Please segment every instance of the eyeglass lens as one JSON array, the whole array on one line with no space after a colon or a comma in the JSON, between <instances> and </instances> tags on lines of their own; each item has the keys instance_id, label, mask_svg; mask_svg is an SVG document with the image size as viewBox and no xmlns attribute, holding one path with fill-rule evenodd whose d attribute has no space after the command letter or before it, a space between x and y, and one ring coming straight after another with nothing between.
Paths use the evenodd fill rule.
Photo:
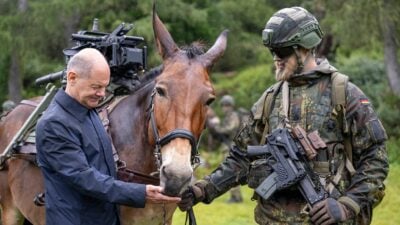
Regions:
<instances>
[{"instance_id":1,"label":"eyeglass lens","mask_svg":"<svg viewBox=\"0 0 400 225\"><path fill-rule=\"evenodd\" d=\"M292 55L294 52L293 47L289 46L291 47L278 48L272 49L270 49L272 55L275 56L276 56L282 59Z\"/></svg>"}]
</instances>

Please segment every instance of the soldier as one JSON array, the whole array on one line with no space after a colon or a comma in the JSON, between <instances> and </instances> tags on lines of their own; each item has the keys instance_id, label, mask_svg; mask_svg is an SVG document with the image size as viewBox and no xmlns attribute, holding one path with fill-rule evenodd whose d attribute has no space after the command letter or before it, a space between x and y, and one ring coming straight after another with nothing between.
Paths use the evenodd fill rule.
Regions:
<instances>
[{"instance_id":1,"label":"soldier","mask_svg":"<svg viewBox=\"0 0 400 225\"><path fill-rule=\"evenodd\" d=\"M225 156L227 156L230 148L233 143L232 141L234 137L238 131L240 124L241 119L239 113L235 109L235 105L234 98L229 95L225 95L221 98L220 103L224 116L220 124L219 122L220 120L215 116L208 119L207 126L214 140L218 140L222 145L222 150ZM239 203L243 201L243 200L239 185L238 185L230 189L230 198L227 203Z\"/></svg>"},{"instance_id":2,"label":"soldier","mask_svg":"<svg viewBox=\"0 0 400 225\"><path fill-rule=\"evenodd\" d=\"M5 112L10 111L15 107L15 103L14 102L10 100L5 100L7 101L3 102L2 107L2 111Z\"/></svg>"},{"instance_id":3,"label":"soldier","mask_svg":"<svg viewBox=\"0 0 400 225\"><path fill-rule=\"evenodd\" d=\"M229 155L212 174L196 182L191 189L185 192L179 206L182 211L199 202L209 203L232 187L241 184L246 184L255 189L271 172L271 164L264 158L251 159L246 157L247 142L255 135L261 144L265 144L265 135L280 127L293 127L299 125L308 132L317 130L328 148L318 151L316 159L307 162L319 176L329 194L327 198L315 204L307 210L307 203L295 185L276 192L266 201L255 193L253 197L258 202L255 211L255 221L259 224L311 224L324 225L337 223L346 224L370 224L374 207L382 201L385 187L383 182L388 173L388 162L385 142L388 137L369 100L360 89L350 82L325 60L316 59L314 54L316 46L320 43L323 35L318 22L312 14L299 6L280 10L271 17L262 33L263 43L272 54L276 68L276 78L279 82L268 89L254 105L250 119L240 131L234 140L235 144L231 149ZM340 82L334 77L340 77Z\"/></svg>"}]
</instances>

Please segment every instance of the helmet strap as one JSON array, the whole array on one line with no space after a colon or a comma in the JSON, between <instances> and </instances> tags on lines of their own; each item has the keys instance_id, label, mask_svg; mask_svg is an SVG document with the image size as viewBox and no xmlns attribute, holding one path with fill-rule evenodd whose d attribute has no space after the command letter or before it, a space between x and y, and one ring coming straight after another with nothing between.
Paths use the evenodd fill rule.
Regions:
<instances>
[{"instance_id":1,"label":"helmet strap","mask_svg":"<svg viewBox=\"0 0 400 225\"><path fill-rule=\"evenodd\" d=\"M293 48L296 56L297 62L297 68L295 72L295 74L299 74L303 71L304 67L308 62L314 54L314 50L312 50L308 51L305 59L304 60L304 61L301 60L300 51L299 53L298 46L297 45L293 46Z\"/></svg>"},{"instance_id":2,"label":"helmet strap","mask_svg":"<svg viewBox=\"0 0 400 225\"><path fill-rule=\"evenodd\" d=\"M295 54L296 56L297 64L297 68L295 72L295 74L300 74L302 71L304 67L304 64L302 60L301 59L300 54L298 50L298 46L297 45L293 45L295 46L292 46Z\"/></svg>"}]
</instances>

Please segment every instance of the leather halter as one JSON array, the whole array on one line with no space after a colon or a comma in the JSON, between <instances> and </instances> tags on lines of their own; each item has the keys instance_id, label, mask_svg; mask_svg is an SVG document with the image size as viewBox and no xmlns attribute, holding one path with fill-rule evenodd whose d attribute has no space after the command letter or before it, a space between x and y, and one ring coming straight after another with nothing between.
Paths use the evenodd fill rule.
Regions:
<instances>
[{"instance_id":1,"label":"leather halter","mask_svg":"<svg viewBox=\"0 0 400 225\"><path fill-rule=\"evenodd\" d=\"M153 89L151 96L150 109L150 120L155 142L154 157L155 155L158 171L162 163L161 152L161 148L172 140L176 138L183 138L189 140L192 148L191 151L191 162L192 166L200 162L196 139L193 134L189 131L185 129L175 129L171 131L164 136L160 138L155 120L154 109L154 97L156 93L156 89Z\"/></svg>"}]
</instances>

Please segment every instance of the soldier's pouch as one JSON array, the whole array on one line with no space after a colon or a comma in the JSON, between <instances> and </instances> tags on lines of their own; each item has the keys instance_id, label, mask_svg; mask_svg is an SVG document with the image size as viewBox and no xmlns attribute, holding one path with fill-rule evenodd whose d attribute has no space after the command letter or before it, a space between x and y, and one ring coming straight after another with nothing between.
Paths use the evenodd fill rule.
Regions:
<instances>
[{"instance_id":1,"label":"soldier's pouch","mask_svg":"<svg viewBox=\"0 0 400 225\"><path fill-rule=\"evenodd\" d=\"M248 185L250 188L255 189L273 172L273 170L271 166L271 161L264 158L260 159L258 159L253 161L250 166L248 177Z\"/></svg>"}]
</instances>

